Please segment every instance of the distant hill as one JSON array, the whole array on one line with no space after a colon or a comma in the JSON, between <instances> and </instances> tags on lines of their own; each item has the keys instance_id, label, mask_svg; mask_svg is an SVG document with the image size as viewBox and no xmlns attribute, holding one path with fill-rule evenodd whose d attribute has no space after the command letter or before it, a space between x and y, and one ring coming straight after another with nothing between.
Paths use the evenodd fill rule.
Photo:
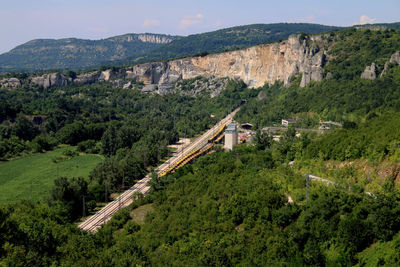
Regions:
<instances>
[{"instance_id":1,"label":"distant hill","mask_svg":"<svg viewBox=\"0 0 400 267\"><path fill-rule=\"evenodd\" d=\"M86 69L94 66L98 66L105 62L123 59L130 57L139 57L145 55L156 48L180 38L181 37L175 36L156 34L149 34L127 34L100 40L88 40L73 38L60 39L56 40L52 39L39 39L30 41L17 47L6 53L0 55L0 71L43 71L55 69L59 70L68 69Z\"/></svg>"},{"instance_id":2,"label":"distant hill","mask_svg":"<svg viewBox=\"0 0 400 267\"><path fill-rule=\"evenodd\" d=\"M307 33L317 33L343 29L344 27L329 26L305 23L278 23L274 24L257 24L233 27L200 34L190 35L186 37L157 34L128 34L100 40L87 40L71 38L56 40L52 39L39 39L30 41L13 49L6 53L0 55L0 73L18 71L35 72L72 69L77 70L86 70L104 65L112 66L128 65L152 61L156 61L192 55L198 55L235 49L288 38L289 35L302 32ZM400 29L400 23L363 25L358 27L378 27Z\"/></svg>"}]
</instances>

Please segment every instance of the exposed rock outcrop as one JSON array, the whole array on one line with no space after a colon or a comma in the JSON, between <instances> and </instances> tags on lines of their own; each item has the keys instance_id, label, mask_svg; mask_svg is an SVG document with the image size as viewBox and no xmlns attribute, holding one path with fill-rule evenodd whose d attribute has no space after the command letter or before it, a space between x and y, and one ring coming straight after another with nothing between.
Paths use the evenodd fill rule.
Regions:
<instances>
[{"instance_id":1,"label":"exposed rock outcrop","mask_svg":"<svg viewBox=\"0 0 400 267\"><path fill-rule=\"evenodd\" d=\"M140 34L136 37L143 42L155 43L159 44L163 44L172 42L174 39L167 36L154 34Z\"/></svg>"},{"instance_id":2,"label":"exposed rock outcrop","mask_svg":"<svg viewBox=\"0 0 400 267\"><path fill-rule=\"evenodd\" d=\"M49 74L45 74L41 76L37 77L32 77L31 80L32 83L42 87L47 88L55 86L65 86L73 80L59 73L51 73Z\"/></svg>"},{"instance_id":3,"label":"exposed rock outcrop","mask_svg":"<svg viewBox=\"0 0 400 267\"><path fill-rule=\"evenodd\" d=\"M19 79L15 78L7 78L9 79L4 79L0 80L0 88L6 88L13 89L21 87L21 81Z\"/></svg>"},{"instance_id":4,"label":"exposed rock outcrop","mask_svg":"<svg viewBox=\"0 0 400 267\"><path fill-rule=\"evenodd\" d=\"M94 83L98 81L101 73L100 71L94 71L96 72L91 72L78 75L73 81L74 83L79 84L89 84Z\"/></svg>"},{"instance_id":5,"label":"exposed rock outcrop","mask_svg":"<svg viewBox=\"0 0 400 267\"><path fill-rule=\"evenodd\" d=\"M390 63L395 63L400 64L400 51L398 51L393 54L392 55L390 59Z\"/></svg>"},{"instance_id":6,"label":"exposed rock outcrop","mask_svg":"<svg viewBox=\"0 0 400 267\"><path fill-rule=\"evenodd\" d=\"M97 71L78 75L74 80L58 73L53 73L31 78L31 82L46 88L53 86L63 86L72 82L78 84L87 84L102 81L111 81L117 79L130 79L142 82L146 85L157 85L144 88L147 90L156 90L163 95L173 88L175 83L180 79L190 79L199 76L221 78L227 77L238 80L243 80L250 88L262 86L266 83L271 84L280 81L288 85L292 76L303 73L300 86L305 86L311 81L320 81L323 77L323 67L325 63L325 51L319 48L319 44L323 41L321 36L304 37L303 35L297 34L289 37L287 41L277 43L260 45L240 50L175 60L167 62L157 62L140 64L129 68L114 70ZM118 82L114 86L129 88L133 86L125 83ZM151 41L151 35L145 35L146 40Z\"/></svg>"},{"instance_id":7,"label":"exposed rock outcrop","mask_svg":"<svg viewBox=\"0 0 400 267\"><path fill-rule=\"evenodd\" d=\"M376 79L377 75L376 72L376 70L377 72L375 63L372 63L371 66L366 66L365 70L364 71L361 75L361 78L366 79L372 79L370 80Z\"/></svg>"},{"instance_id":8,"label":"exposed rock outcrop","mask_svg":"<svg viewBox=\"0 0 400 267\"><path fill-rule=\"evenodd\" d=\"M387 72L389 68L389 64L391 63L396 64L400 64L400 51L396 51L393 55L392 53L390 60L385 62L384 68L380 75L380 77L383 77Z\"/></svg>"},{"instance_id":9,"label":"exposed rock outcrop","mask_svg":"<svg viewBox=\"0 0 400 267\"><path fill-rule=\"evenodd\" d=\"M309 81L313 80L318 81L322 79L322 69L325 63L325 56L324 51L314 48L313 44L317 41L315 36L307 40L301 38L301 35L291 35L288 40L280 43L260 45L245 49L210 55L197 57L187 58L166 62L147 63L134 66L127 76L127 77L141 81L146 84L158 84L159 87L168 88L174 82L179 79L189 79L198 76L241 79L251 88L261 86L265 83L272 84L277 81L281 81L287 86L290 82L290 77L300 73L305 73L301 86L305 86Z\"/></svg>"},{"instance_id":10,"label":"exposed rock outcrop","mask_svg":"<svg viewBox=\"0 0 400 267\"><path fill-rule=\"evenodd\" d=\"M380 75L380 77L384 77L382 76L386 75L387 72L389 67L389 62L387 62L389 61L385 62L384 68Z\"/></svg>"},{"instance_id":11,"label":"exposed rock outcrop","mask_svg":"<svg viewBox=\"0 0 400 267\"><path fill-rule=\"evenodd\" d=\"M208 93L212 98L217 96L225 89L229 79L223 78L209 78L209 79L202 77L198 77L188 81L179 81L175 84L174 88L174 92L194 97L200 94L204 93ZM159 87L158 92L160 94L164 94L169 93L169 91Z\"/></svg>"},{"instance_id":12,"label":"exposed rock outcrop","mask_svg":"<svg viewBox=\"0 0 400 267\"><path fill-rule=\"evenodd\" d=\"M266 96L266 95L264 91L260 91L257 97L260 101L261 100L267 97Z\"/></svg>"}]
</instances>

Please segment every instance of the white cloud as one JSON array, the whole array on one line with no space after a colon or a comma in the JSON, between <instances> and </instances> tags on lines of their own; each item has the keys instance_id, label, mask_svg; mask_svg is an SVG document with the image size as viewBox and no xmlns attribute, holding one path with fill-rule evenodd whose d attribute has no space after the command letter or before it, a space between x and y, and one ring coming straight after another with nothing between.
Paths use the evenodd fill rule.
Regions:
<instances>
[{"instance_id":1,"label":"white cloud","mask_svg":"<svg viewBox=\"0 0 400 267\"><path fill-rule=\"evenodd\" d=\"M147 19L143 22L142 26L145 27L151 27L158 26L160 25L160 21L155 19Z\"/></svg>"},{"instance_id":2,"label":"white cloud","mask_svg":"<svg viewBox=\"0 0 400 267\"><path fill-rule=\"evenodd\" d=\"M204 15L200 13L199 13L194 16L186 16L182 19L181 20L179 25L179 29L185 29L193 25L199 24L202 23L202 19L204 18Z\"/></svg>"},{"instance_id":3,"label":"white cloud","mask_svg":"<svg viewBox=\"0 0 400 267\"><path fill-rule=\"evenodd\" d=\"M376 22L376 19L375 18L371 18L365 15L363 15L360 17L360 21L359 23L360 25L367 24L372 24Z\"/></svg>"}]
</instances>

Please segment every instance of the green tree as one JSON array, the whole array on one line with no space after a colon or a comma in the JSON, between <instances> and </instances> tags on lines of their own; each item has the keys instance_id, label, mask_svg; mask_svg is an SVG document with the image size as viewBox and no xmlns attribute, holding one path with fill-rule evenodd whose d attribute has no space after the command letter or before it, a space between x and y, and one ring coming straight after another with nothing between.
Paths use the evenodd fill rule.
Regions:
<instances>
[{"instance_id":1,"label":"green tree","mask_svg":"<svg viewBox=\"0 0 400 267\"><path fill-rule=\"evenodd\" d=\"M31 120L28 119L24 114L20 113L17 116L16 120L12 128L13 134L14 134L20 138L26 140L32 140L39 132L39 131L34 125Z\"/></svg>"}]
</instances>

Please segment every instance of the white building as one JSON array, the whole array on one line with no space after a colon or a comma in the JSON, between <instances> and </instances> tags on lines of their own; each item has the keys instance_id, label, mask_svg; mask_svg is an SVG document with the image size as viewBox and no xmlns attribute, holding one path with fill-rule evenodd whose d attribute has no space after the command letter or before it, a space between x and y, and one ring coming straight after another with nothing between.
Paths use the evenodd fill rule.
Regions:
<instances>
[{"instance_id":1,"label":"white building","mask_svg":"<svg viewBox=\"0 0 400 267\"><path fill-rule=\"evenodd\" d=\"M225 132L225 136L224 149L227 150L232 150L234 146L236 146L238 143L238 130L236 124L229 124L226 129Z\"/></svg>"},{"instance_id":2,"label":"white building","mask_svg":"<svg viewBox=\"0 0 400 267\"><path fill-rule=\"evenodd\" d=\"M290 127L288 126L296 123L296 120L294 119L282 119L282 123L281 123L283 127Z\"/></svg>"}]
</instances>

